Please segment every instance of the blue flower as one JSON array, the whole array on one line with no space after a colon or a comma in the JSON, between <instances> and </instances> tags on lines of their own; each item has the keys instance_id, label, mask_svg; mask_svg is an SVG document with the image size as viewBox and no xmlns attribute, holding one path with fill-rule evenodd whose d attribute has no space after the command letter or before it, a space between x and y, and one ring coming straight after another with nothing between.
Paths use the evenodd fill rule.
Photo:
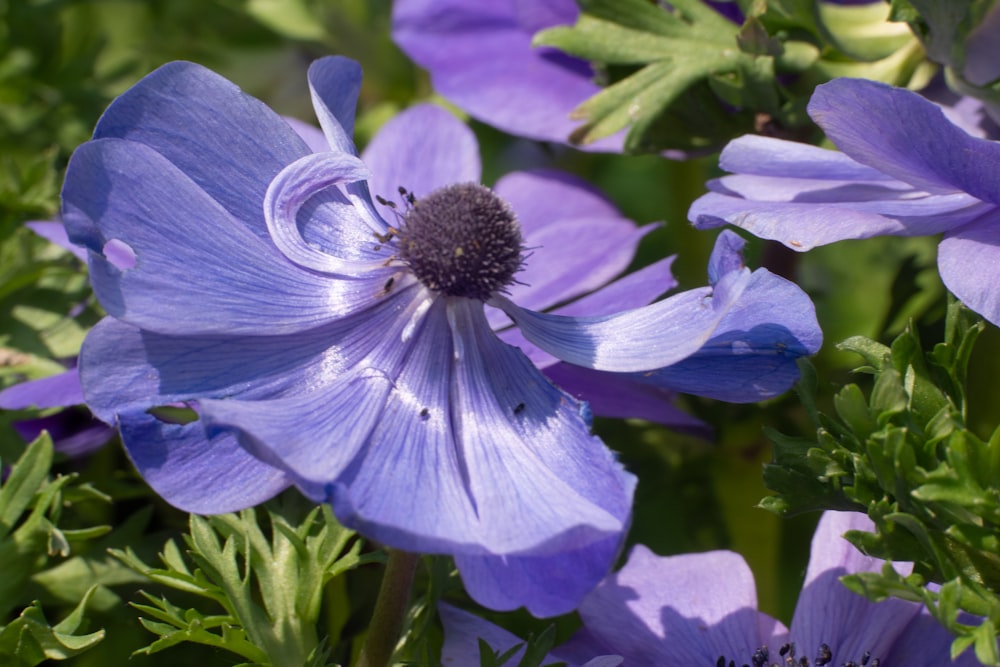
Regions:
<instances>
[{"instance_id":1,"label":"blue flower","mask_svg":"<svg viewBox=\"0 0 1000 667\"><path fill-rule=\"evenodd\" d=\"M880 571L885 562L862 554L840 537L849 530L872 530L872 524L865 514L826 512L821 519L813 539L809 565L790 628L758 610L753 575L740 554L724 550L660 558L641 545L635 546L624 568L607 579L585 598L579 610L584 626L569 641L553 650L546 660L560 660L572 667L634 667L652 665L727 665L831 667L835 665L933 667L948 665L979 667L972 650L950 661L951 635L919 604L892 598L875 604L845 588L838 579L846 574ZM504 652L523 642L514 635L464 611L442 604L440 610L445 629L442 664L479 665L479 638L484 639L494 651ZM909 569L909 564L896 564L896 568ZM519 653L507 664L517 664Z\"/></svg>"},{"instance_id":2,"label":"blue flower","mask_svg":"<svg viewBox=\"0 0 1000 667\"><path fill-rule=\"evenodd\" d=\"M73 241L88 248L91 282L109 316L90 331L79 363L87 402L99 417L117 424L130 457L150 485L170 503L194 513L217 513L255 505L293 484L314 501L329 502L342 523L397 549L453 555L469 593L484 605L504 610L523 605L538 616L567 612L609 570L629 521L634 480L589 428L589 407L547 380L531 360L550 368L564 362L639 386L643 396L690 384L752 400L784 390L795 379L794 358L815 351L820 336L809 299L795 287L767 272L744 269L733 237L726 235L713 260L713 284L646 305L673 284L667 259L592 292L624 268L646 229L638 229L574 179L545 172L510 175L492 191L480 185L479 153L471 131L439 107L418 106L388 123L359 160L351 138L361 70L350 60L330 56L311 65L308 78L324 138L303 130L305 140L286 121L218 75L191 63L168 63L111 104L90 140L72 156L63 193L63 215ZM159 419L154 406L191 405L196 419ZM583 394L593 377L576 382ZM561 303L556 313L535 312Z\"/></svg>"},{"instance_id":3,"label":"blue flower","mask_svg":"<svg viewBox=\"0 0 1000 667\"><path fill-rule=\"evenodd\" d=\"M735 174L708 183L711 192L694 202L688 217L701 229L732 223L762 238L775 239L798 251L841 240L887 235L910 236L944 233L938 249L938 267L945 286L968 306L995 324L1000 324L1000 257L996 243L1000 220L1000 143L971 135L951 122L941 108L915 93L867 80L839 79L817 87L809 105L809 113L842 152L756 136L746 136L731 142L721 154L721 167Z\"/></svg>"}]
</instances>

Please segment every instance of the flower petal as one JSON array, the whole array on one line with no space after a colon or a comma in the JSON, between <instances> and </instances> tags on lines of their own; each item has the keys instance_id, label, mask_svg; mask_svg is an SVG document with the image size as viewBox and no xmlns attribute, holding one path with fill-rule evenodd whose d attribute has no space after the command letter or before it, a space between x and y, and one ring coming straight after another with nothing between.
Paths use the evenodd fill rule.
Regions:
<instances>
[{"instance_id":1,"label":"flower petal","mask_svg":"<svg viewBox=\"0 0 1000 667\"><path fill-rule=\"evenodd\" d=\"M87 258L87 254L86 249L70 242L64 225L59 221L29 221L24 224L38 235L68 251L82 261L86 262Z\"/></svg>"},{"instance_id":2,"label":"flower petal","mask_svg":"<svg viewBox=\"0 0 1000 667\"><path fill-rule=\"evenodd\" d=\"M524 605L533 616L543 618L566 614L577 608L582 600L609 572L621 549L622 536L618 535L595 542L583 543L577 547L567 546L557 553L537 555L477 556L456 553L455 560L466 590L472 598L485 607L497 610L511 610Z\"/></svg>"},{"instance_id":3,"label":"flower petal","mask_svg":"<svg viewBox=\"0 0 1000 667\"><path fill-rule=\"evenodd\" d=\"M480 640L485 641L495 654L503 653L524 641L506 630L475 615L442 602L438 606L438 613L444 629L444 642L441 654L441 664L459 666L480 664ZM524 651L523 647L512 658L512 664L517 664Z\"/></svg>"},{"instance_id":4,"label":"flower petal","mask_svg":"<svg viewBox=\"0 0 1000 667\"><path fill-rule=\"evenodd\" d=\"M995 324L1000 323L1000 292L996 287L1000 278L1000 244L998 244L997 231L1000 227L1000 210L993 210L970 224L946 234L938 249L938 267L942 280L949 290L970 308Z\"/></svg>"},{"instance_id":5,"label":"flower petal","mask_svg":"<svg viewBox=\"0 0 1000 667\"><path fill-rule=\"evenodd\" d=\"M752 273L749 283L737 302L718 325L711 339L692 355L666 368L634 376L637 381L649 382L667 389L732 402L753 402L770 398L786 391L799 377L796 358L816 354L822 343L822 332L819 326L812 301L798 286L762 268Z\"/></svg>"},{"instance_id":6,"label":"flower petal","mask_svg":"<svg viewBox=\"0 0 1000 667\"><path fill-rule=\"evenodd\" d=\"M7 388L0 392L0 408L11 410L17 410L32 407L41 408L64 407L82 404L84 400L78 370L73 368L61 373L43 378L24 382Z\"/></svg>"},{"instance_id":7,"label":"flower petal","mask_svg":"<svg viewBox=\"0 0 1000 667\"><path fill-rule=\"evenodd\" d=\"M234 84L208 69L190 62L172 62L159 68L117 98L102 115L93 138L120 138L146 145L162 155L258 236L266 237L263 216L263 199L268 183L286 165L310 151L283 119L258 100L244 93Z\"/></svg>"},{"instance_id":8,"label":"flower petal","mask_svg":"<svg viewBox=\"0 0 1000 667\"><path fill-rule=\"evenodd\" d=\"M550 169L537 169L528 171L512 172L501 177L494 186L494 192L510 204L517 214L524 235L528 237L548 225L561 220L597 218L621 218L622 214L615 205L586 181L568 173Z\"/></svg>"},{"instance_id":9,"label":"flower petal","mask_svg":"<svg viewBox=\"0 0 1000 667\"><path fill-rule=\"evenodd\" d=\"M107 138L82 145L70 161L63 193L64 220L72 240L90 247L90 276L96 294L109 314L152 331L190 335L220 333L247 334L285 333L316 326L370 303L380 292L386 276L375 275L363 280L335 280L293 267L270 243L259 239L161 155L140 143ZM100 254L106 245L118 242L128 247L136 259L133 268L120 268Z\"/></svg>"},{"instance_id":10,"label":"flower petal","mask_svg":"<svg viewBox=\"0 0 1000 667\"><path fill-rule=\"evenodd\" d=\"M383 222L376 217L360 215L347 198L336 190L336 186L346 186L369 178L369 172L362 161L349 153L324 152L310 154L290 164L278 174L268 187L264 203L264 213L271 239L285 257L299 266L321 272L357 277L384 268L389 252L372 251L366 261L360 257L359 249L378 245L375 235L386 231ZM320 226L332 228L324 234L324 245L320 247L307 241L300 226L302 218L313 229ZM331 194L323 202L330 210L319 211L315 207L306 209L307 202L322 193Z\"/></svg>"},{"instance_id":11,"label":"flower petal","mask_svg":"<svg viewBox=\"0 0 1000 667\"><path fill-rule=\"evenodd\" d=\"M752 175L838 181L890 181L891 177L874 168L862 164L843 153L798 142L756 135L745 135L731 141L720 154L719 164L722 169L729 172Z\"/></svg>"},{"instance_id":12,"label":"flower petal","mask_svg":"<svg viewBox=\"0 0 1000 667\"><path fill-rule=\"evenodd\" d=\"M200 420L185 425L165 423L146 413L133 411L120 414L118 423L123 443L132 461L150 487L167 502L185 511L201 514L218 514L252 507L269 499L291 484L281 471L256 459L237 443L236 438L229 433L209 439Z\"/></svg>"},{"instance_id":13,"label":"flower petal","mask_svg":"<svg viewBox=\"0 0 1000 667\"><path fill-rule=\"evenodd\" d=\"M1000 186L992 175L1000 171L1000 144L970 136L949 122L938 106L911 91L868 80L856 79L836 79L816 88L808 107L809 113L841 151L855 160L931 193L963 191L985 201L1000 205Z\"/></svg>"},{"instance_id":14,"label":"flower petal","mask_svg":"<svg viewBox=\"0 0 1000 667\"><path fill-rule=\"evenodd\" d=\"M480 183L481 168L477 141L470 128L446 110L432 104L418 104L399 114L385 124L364 150L362 158L373 174L368 183L371 193L384 199L406 204L398 189L402 188L419 198L447 185L469 182ZM378 209L387 220L394 220L393 210L380 204Z\"/></svg>"},{"instance_id":15,"label":"flower petal","mask_svg":"<svg viewBox=\"0 0 1000 667\"><path fill-rule=\"evenodd\" d=\"M595 416L613 418L642 419L664 425L673 430L706 438L711 437L712 427L674 406L678 395L670 389L643 381L630 374L611 373L593 370L559 362L544 368L543 372L556 385L579 400L587 402Z\"/></svg>"},{"instance_id":16,"label":"flower petal","mask_svg":"<svg viewBox=\"0 0 1000 667\"><path fill-rule=\"evenodd\" d=\"M633 549L625 566L596 588L584 601L579 610L584 623L584 637L589 637L589 643L606 646L622 654L627 665L711 665L721 656L738 661L748 656L769 637L773 628L781 625L757 611L753 576L742 557L732 552L721 551L665 557L657 556L640 544Z\"/></svg>"},{"instance_id":17,"label":"flower petal","mask_svg":"<svg viewBox=\"0 0 1000 667\"><path fill-rule=\"evenodd\" d=\"M621 533L627 520L633 483L602 444L588 432L571 399L547 383L521 354L497 341L487 327L478 301L458 299L435 301L414 336L380 422L373 433L367 456L330 486L335 512L345 524L387 544L415 551L477 555L541 555L579 547Z\"/></svg>"},{"instance_id":18,"label":"flower petal","mask_svg":"<svg viewBox=\"0 0 1000 667\"><path fill-rule=\"evenodd\" d=\"M10 424L25 442L32 442L45 430L52 436L54 450L71 458L81 457L102 447L115 437L116 429L97 419L85 407L79 406L65 409L46 417L15 421Z\"/></svg>"},{"instance_id":19,"label":"flower petal","mask_svg":"<svg viewBox=\"0 0 1000 667\"><path fill-rule=\"evenodd\" d=\"M809 565L791 626L791 635L796 643L804 647L817 647L824 642L833 650L833 664L859 659L868 650L873 657L884 657L907 626L920 613L921 605L897 599L890 599L875 604L848 589L839 582L839 577L851 573L880 571L884 561L863 555L841 536L849 530L871 530L872 525L866 514L828 511L823 514L813 538Z\"/></svg>"},{"instance_id":20,"label":"flower petal","mask_svg":"<svg viewBox=\"0 0 1000 667\"><path fill-rule=\"evenodd\" d=\"M517 136L564 143L579 123L570 119L570 114L577 106L600 90L593 81L593 73L585 62L549 48L534 48L531 43L538 25L526 17L528 26L522 25L514 0L500 0L488 3L474 0L396 0L393 13L393 39L413 60L430 72L433 86L437 91L476 118ZM588 146L597 150L621 150L623 133ZM577 16L575 11L562 17L561 24L572 24ZM564 2L563 9L576 9Z\"/></svg>"},{"instance_id":21,"label":"flower petal","mask_svg":"<svg viewBox=\"0 0 1000 667\"><path fill-rule=\"evenodd\" d=\"M881 235L911 236L932 234L958 227L978 217L993 207L964 194L941 195L899 200L893 193L889 199L853 201L839 199L843 193L835 187L828 190L809 191L810 196L801 201L770 201L757 199L751 186L743 188L753 200L735 196L730 192L711 192L697 199L689 209L688 218L697 228L706 229L732 224L762 238L776 240L797 251L803 251L839 240L869 238ZM725 187L730 177L723 177L720 186ZM851 190L856 197L859 191Z\"/></svg>"},{"instance_id":22,"label":"flower petal","mask_svg":"<svg viewBox=\"0 0 1000 667\"><path fill-rule=\"evenodd\" d=\"M574 317L538 313L520 308L502 296L495 297L490 303L503 309L518 325L527 339L545 351L564 361L589 368L619 372L646 371L676 363L697 351L713 334L719 323L739 298L749 281L750 271L728 273L714 288L702 288L686 291L645 307L610 315L587 317Z\"/></svg>"},{"instance_id":23,"label":"flower petal","mask_svg":"<svg viewBox=\"0 0 1000 667\"><path fill-rule=\"evenodd\" d=\"M324 486L342 474L368 442L372 431L381 417L392 383L391 379L376 369L363 369L339 378L330 384L308 393L261 401L215 400L199 400L198 405L209 436L230 431L230 425L238 425L238 441L256 457L286 472L304 492L318 502L324 501Z\"/></svg>"},{"instance_id":24,"label":"flower petal","mask_svg":"<svg viewBox=\"0 0 1000 667\"><path fill-rule=\"evenodd\" d=\"M317 117L332 151L356 155L356 151L353 140L355 113L361 86L362 70L357 62L341 56L327 56L314 61L310 66L308 72L309 87Z\"/></svg>"}]
</instances>

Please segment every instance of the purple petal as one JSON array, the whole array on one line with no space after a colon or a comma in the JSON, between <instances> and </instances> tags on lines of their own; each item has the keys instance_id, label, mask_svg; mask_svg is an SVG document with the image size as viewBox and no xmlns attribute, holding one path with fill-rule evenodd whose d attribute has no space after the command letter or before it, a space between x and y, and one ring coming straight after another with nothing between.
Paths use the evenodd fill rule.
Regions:
<instances>
[{"instance_id":1,"label":"purple petal","mask_svg":"<svg viewBox=\"0 0 1000 667\"><path fill-rule=\"evenodd\" d=\"M747 287L737 302L718 325L712 338L692 355L664 369L634 376L637 381L649 382L676 391L732 402L753 402L770 398L786 391L800 377L795 359L817 353L822 343L822 333L816 318L814 304L798 286L763 269L753 272Z\"/></svg>"},{"instance_id":2,"label":"purple petal","mask_svg":"<svg viewBox=\"0 0 1000 667\"><path fill-rule=\"evenodd\" d=\"M708 270L709 284L714 285L724 276L734 271L742 271L746 266L744 261L743 252L745 245L745 240L735 233L729 230L723 230L716 239L709 261Z\"/></svg>"},{"instance_id":3,"label":"purple petal","mask_svg":"<svg viewBox=\"0 0 1000 667\"><path fill-rule=\"evenodd\" d=\"M357 214L343 196L323 202L335 208L321 216L315 208L305 209L306 204L316 195L340 185L345 186L368 178L369 172L361 160L348 153L327 152L310 154L290 164L278 174L268 187L264 203L265 218L274 244L285 257L299 266L321 272L351 276L357 276L379 270L390 256L389 252L373 252L367 262L356 259L358 246L373 247L377 244L375 234L386 232L383 221L377 217L366 218ZM315 224L316 217L334 228L346 228L345 233L327 232L325 248L307 242L299 226L300 214L305 210L310 214L305 218Z\"/></svg>"},{"instance_id":4,"label":"purple petal","mask_svg":"<svg viewBox=\"0 0 1000 667\"><path fill-rule=\"evenodd\" d=\"M362 70L357 62L341 56L328 56L315 61L309 66L308 75L310 91L317 116L331 150L357 155L353 140L355 113L361 86Z\"/></svg>"},{"instance_id":5,"label":"purple petal","mask_svg":"<svg viewBox=\"0 0 1000 667\"><path fill-rule=\"evenodd\" d=\"M72 458L78 458L96 450L108 443L116 435L116 430L97 419L85 407L70 407L50 416L12 422L12 427L25 442L32 442L45 430L51 435L55 451Z\"/></svg>"},{"instance_id":6,"label":"purple petal","mask_svg":"<svg viewBox=\"0 0 1000 667\"><path fill-rule=\"evenodd\" d=\"M497 184L494 191L512 206L518 217L528 254L524 269L515 276L518 282L509 289L510 298L523 307L541 310L596 289L624 271L631 262L639 240L655 227L637 228L632 222L622 217L615 207L583 181L567 174L548 170L539 170L532 172L518 172L504 177Z\"/></svg>"},{"instance_id":7,"label":"purple petal","mask_svg":"<svg viewBox=\"0 0 1000 667\"><path fill-rule=\"evenodd\" d=\"M87 254L86 249L74 244L70 242L65 228L62 222L54 221L29 221L24 224L38 235L68 251L82 261L86 262L87 258Z\"/></svg>"},{"instance_id":8,"label":"purple petal","mask_svg":"<svg viewBox=\"0 0 1000 667\"><path fill-rule=\"evenodd\" d=\"M984 201L1000 205L1000 186L992 175L1000 171L1000 147L997 143L969 136L946 119L940 108L914 92L868 80L854 79L837 79L817 87L809 103L809 113L841 151L855 160L931 193L964 192Z\"/></svg>"},{"instance_id":9,"label":"purple petal","mask_svg":"<svg viewBox=\"0 0 1000 667\"><path fill-rule=\"evenodd\" d=\"M927 196L902 200L893 195L884 200L845 200L840 197L859 196L856 188L848 185L842 192L836 187L825 190L805 190L809 195L801 201L773 201L748 199L713 191L697 199L689 210L688 217L697 227L704 229L731 223L761 238L776 240L797 251L803 251L839 240L869 238L881 235L911 236L932 234L958 227L980 216L992 207L964 194ZM721 184L728 187L730 177L723 177ZM746 187L746 191L751 194L754 188Z\"/></svg>"},{"instance_id":10,"label":"purple petal","mask_svg":"<svg viewBox=\"0 0 1000 667\"><path fill-rule=\"evenodd\" d=\"M823 514L813 538L809 565L791 626L791 636L799 646L814 648L825 642L833 650L833 664L859 659L868 650L873 657L884 657L910 622L920 613L920 604L890 598L877 604L849 590L838 581L839 577L851 573L880 571L884 561L863 555L841 536L849 530L871 530L872 525L866 514L828 511Z\"/></svg>"},{"instance_id":11,"label":"purple petal","mask_svg":"<svg viewBox=\"0 0 1000 667\"><path fill-rule=\"evenodd\" d=\"M526 338L543 350L564 361L589 368L619 372L652 370L676 363L697 351L713 334L717 326L740 296L750 277L749 271L729 273L713 288L702 288L686 291L648 306L612 315L589 317L574 317L538 313L522 309L503 297L495 297L491 303L503 309L517 324Z\"/></svg>"},{"instance_id":12,"label":"purple petal","mask_svg":"<svg viewBox=\"0 0 1000 667\"><path fill-rule=\"evenodd\" d=\"M117 411L143 411L151 407L202 398L272 399L289 394L299 394L332 381L363 360L381 338L372 334L372 330L385 337L401 329L399 306L409 293L401 289L393 298L383 300L378 306L328 325L291 336L166 336L140 330L112 318L105 318L89 332L81 350L80 370L87 403L99 417L111 423Z\"/></svg>"},{"instance_id":13,"label":"purple petal","mask_svg":"<svg viewBox=\"0 0 1000 667\"><path fill-rule=\"evenodd\" d=\"M973 649L969 648L952 662L951 655L951 644L954 636L929 614L926 609L922 609L906 626L896 639L895 643L882 657L880 665L912 665L918 667L948 666L953 667L982 667L982 663L977 660ZM975 623L981 623L982 619L977 619Z\"/></svg>"},{"instance_id":14,"label":"purple petal","mask_svg":"<svg viewBox=\"0 0 1000 667\"><path fill-rule=\"evenodd\" d=\"M586 63L549 48L532 47L533 32L538 26L539 15L519 14L529 4L515 0L499 0L485 4L479 0L397 0L393 6L393 39L415 61L430 72L434 89L474 117L510 133L535 139L565 143L579 122L570 119L570 114L577 106L601 90L593 81L593 73ZM598 150L621 150L623 133L588 146ZM564 16L563 24L572 24L576 14ZM550 9L560 10L559 6L550 4Z\"/></svg>"},{"instance_id":15,"label":"purple petal","mask_svg":"<svg viewBox=\"0 0 1000 667\"><path fill-rule=\"evenodd\" d=\"M475 615L442 602L438 606L438 613L444 629L444 642L441 654L441 664L447 666L453 665L457 667L480 664L480 651L479 640L483 639L496 654L503 653L524 641L506 630ZM512 664L517 664L523 654L523 648L512 657Z\"/></svg>"},{"instance_id":16,"label":"purple petal","mask_svg":"<svg viewBox=\"0 0 1000 667\"><path fill-rule=\"evenodd\" d=\"M628 517L633 479L624 473L601 442L591 435L573 400L547 383L521 354L497 341L486 325L480 305L460 298L450 303L434 302L416 333L379 424L372 435L369 454L331 487L334 508L341 521L383 542L408 550L472 555L541 556L581 547L621 534Z\"/></svg>"},{"instance_id":17,"label":"purple petal","mask_svg":"<svg viewBox=\"0 0 1000 667\"><path fill-rule=\"evenodd\" d=\"M1000 291L997 287L1000 276L1000 248L998 244L997 231L1000 227L1000 210L993 210L970 224L946 234L938 249L938 267L942 280L949 290L969 307L994 324L1000 323Z\"/></svg>"},{"instance_id":18,"label":"purple petal","mask_svg":"<svg viewBox=\"0 0 1000 667\"><path fill-rule=\"evenodd\" d=\"M692 434L704 438L711 438L713 428L674 406L677 396L674 391L642 380L631 375L602 372L562 363L556 363L543 369L544 374L560 388L580 400L587 402L595 415L611 418L642 419L664 425L675 431Z\"/></svg>"},{"instance_id":19,"label":"purple petal","mask_svg":"<svg viewBox=\"0 0 1000 667\"><path fill-rule=\"evenodd\" d=\"M286 165L310 151L283 119L258 100L245 94L231 82L202 66L187 62L172 62L154 71L116 99L105 112L95 130L94 138L123 138L146 145L164 156L255 234L266 238L263 216L263 199L268 183ZM95 245L78 233L74 241L100 251Z\"/></svg>"},{"instance_id":20,"label":"purple petal","mask_svg":"<svg viewBox=\"0 0 1000 667\"><path fill-rule=\"evenodd\" d=\"M569 613L578 607L581 601L609 572L620 551L622 539L621 535L594 542L583 540L577 548L566 544L555 554L491 556L456 554L455 559L467 593L482 606L497 610L511 610L523 605L536 617L545 618Z\"/></svg>"},{"instance_id":21,"label":"purple petal","mask_svg":"<svg viewBox=\"0 0 1000 667\"><path fill-rule=\"evenodd\" d=\"M296 133L305 143L311 152L315 153L326 152L330 152L330 146L325 136L322 131L311 124L292 117L285 116L284 119Z\"/></svg>"},{"instance_id":22,"label":"purple petal","mask_svg":"<svg viewBox=\"0 0 1000 667\"><path fill-rule=\"evenodd\" d=\"M419 198L447 185L469 182L480 183L481 167L477 142L472 130L446 110L431 104L419 104L397 115L382 127L363 152L362 158L373 174L367 185L373 195L404 203L399 194L400 187ZM379 209L387 220L394 220L393 210L379 204Z\"/></svg>"},{"instance_id":23,"label":"purple petal","mask_svg":"<svg viewBox=\"0 0 1000 667\"><path fill-rule=\"evenodd\" d=\"M524 234L529 236L548 225L561 220L597 218L622 218L621 213L613 203L584 180L567 173L549 169L538 169L530 171L513 172L499 179L494 188L495 192L510 204L516 212Z\"/></svg>"},{"instance_id":24,"label":"purple petal","mask_svg":"<svg viewBox=\"0 0 1000 667\"><path fill-rule=\"evenodd\" d=\"M226 431L230 425L237 425L239 442L257 458L285 471L305 491L322 488L329 481L338 477L353 462L367 442L377 422L381 417L392 382L384 373L373 368L349 373L328 385L307 393L270 400L243 401L219 399L198 401L199 409L209 435ZM319 503L324 499L322 493L315 500Z\"/></svg>"},{"instance_id":25,"label":"purple petal","mask_svg":"<svg viewBox=\"0 0 1000 667\"><path fill-rule=\"evenodd\" d=\"M7 388L0 392L0 408L11 410L17 410L31 407L40 408L64 407L83 404L84 400L79 374L75 367L62 373L35 380L24 382Z\"/></svg>"},{"instance_id":26,"label":"purple petal","mask_svg":"<svg viewBox=\"0 0 1000 667\"><path fill-rule=\"evenodd\" d=\"M119 414L119 429L129 457L152 489L166 501L182 510L200 514L216 514L240 510L262 503L285 489L291 483L281 471L255 458L236 442L236 438L229 434L208 438L200 420L185 425L164 423L142 411Z\"/></svg>"},{"instance_id":27,"label":"purple petal","mask_svg":"<svg viewBox=\"0 0 1000 667\"><path fill-rule=\"evenodd\" d=\"M797 142L755 135L746 135L730 142L722 151L719 161L721 169L734 173L767 176L839 181L887 181L891 178L876 169L859 163L843 153Z\"/></svg>"},{"instance_id":28,"label":"purple petal","mask_svg":"<svg viewBox=\"0 0 1000 667\"><path fill-rule=\"evenodd\" d=\"M94 290L108 313L137 326L163 333L280 333L316 326L369 303L379 292L385 276L362 280L332 280L291 266L275 248L257 237L160 155L138 143L113 139L84 143L71 158L64 189L64 219L72 239L91 244L90 271ZM97 253L112 239L129 247L136 258L134 268L122 270Z\"/></svg>"},{"instance_id":29,"label":"purple petal","mask_svg":"<svg viewBox=\"0 0 1000 667\"><path fill-rule=\"evenodd\" d=\"M584 601L579 610L588 642L605 646L622 654L627 665L713 665L720 656L740 661L767 640L780 624L757 611L753 576L742 557L732 552L721 551L666 557L657 556L642 545L636 545L625 567L600 585Z\"/></svg>"}]
</instances>

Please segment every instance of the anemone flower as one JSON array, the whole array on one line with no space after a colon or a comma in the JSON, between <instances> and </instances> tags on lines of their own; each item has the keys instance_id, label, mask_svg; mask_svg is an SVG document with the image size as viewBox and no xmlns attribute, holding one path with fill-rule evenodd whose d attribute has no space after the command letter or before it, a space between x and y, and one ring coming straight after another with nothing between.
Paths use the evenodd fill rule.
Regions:
<instances>
[{"instance_id":1,"label":"anemone flower","mask_svg":"<svg viewBox=\"0 0 1000 667\"><path fill-rule=\"evenodd\" d=\"M698 228L711 228L729 223L799 251L845 239L857 239L883 235L910 236L944 233L938 248L938 269L944 283L961 301L993 323L1000 324L1000 256L996 242L1000 222L1000 143L972 136L951 122L941 108L915 93L868 80L840 79L818 86L809 104L809 113L841 152L749 135L731 142L721 154L721 167L736 174L708 182L710 192L693 203L688 216Z\"/></svg>"},{"instance_id":2,"label":"anemone flower","mask_svg":"<svg viewBox=\"0 0 1000 667\"><path fill-rule=\"evenodd\" d=\"M542 616L569 611L610 568L629 520L634 480L589 428L589 407L547 380L525 353L496 337L484 304L501 312L535 350L587 370L658 375L691 358L706 369L680 368L678 382L730 384L720 373L725 357L734 361L733 387L756 392L756 381L739 362L759 358L765 374L817 349L820 336L808 297L766 271L749 272L726 241L713 259L714 284L646 305L672 283L667 259L570 303L578 312L542 313L530 309L568 300L607 281L606 270L645 233L601 207L572 181L525 173L499 187L518 209L481 184L476 139L466 127L438 107L418 106L387 125L359 160L351 138L361 74L356 62L329 56L312 64L308 77L325 143L306 142L279 116L214 72L190 63L168 63L113 101L89 141L70 158L63 194L63 217L72 240L88 249L92 287L109 315L89 333L81 351L81 378L87 402L100 418L117 424L132 461L155 491L182 510L215 514L258 504L292 484L314 501L330 503L340 522L385 545L412 552L452 554L470 594L485 605L505 610L521 605ZM516 306L513 299L519 283L534 280L529 264L544 256L558 266ZM576 222L553 237L536 237L532 225L554 210ZM188 404L190 414L164 419L156 406Z\"/></svg>"},{"instance_id":3,"label":"anemone flower","mask_svg":"<svg viewBox=\"0 0 1000 667\"><path fill-rule=\"evenodd\" d=\"M601 583L585 598L579 610L584 627L565 644L555 649L548 659L565 661L570 667L717 665L822 667L826 665L937 667L951 664L969 667L981 665L968 650L953 663L950 659L951 635L918 604L893 598L875 604L843 587L838 578L851 573L880 571L884 561L862 555L841 536L849 530L872 530L869 517L858 513L825 512L812 541L811 558L790 629L758 610L753 575L740 555L724 550L660 558L641 545L634 548L625 567ZM479 665L479 638L485 640L494 651L504 652L524 642L515 636L467 612L442 604L440 610L446 633L441 662L445 665Z\"/></svg>"}]
</instances>

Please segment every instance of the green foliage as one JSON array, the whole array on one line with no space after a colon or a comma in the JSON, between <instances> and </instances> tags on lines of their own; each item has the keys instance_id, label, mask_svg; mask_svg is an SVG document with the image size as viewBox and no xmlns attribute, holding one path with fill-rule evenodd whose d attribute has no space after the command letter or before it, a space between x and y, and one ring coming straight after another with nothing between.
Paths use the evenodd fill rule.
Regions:
<instances>
[{"instance_id":1,"label":"green foliage","mask_svg":"<svg viewBox=\"0 0 1000 667\"><path fill-rule=\"evenodd\" d=\"M57 525L68 496L67 488L74 478L70 476L49 477L53 456L52 441L46 433L26 448L25 452L11 468L8 479L0 486L0 561L3 565L3 575L0 579L0 612L5 619L12 610L23 604L24 595L32 575L45 568L51 556L68 556L74 543L96 537L108 531L106 526L74 530L62 530ZM76 634L84 626L84 611L97 588L92 586L85 592L72 612L61 622L53 626L48 623L38 602L31 602L15 620L0 628L0 662L18 667L31 667L47 659L64 660L88 650L103 639L104 631L98 631L88 634ZM94 497L99 495L84 488L84 495Z\"/></svg>"},{"instance_id":2,"label":"green foliage","mask_svg":"<svg viewBox=\"0 0 1000 667\"><path fill-rule=\"evenodd\" d=\"M823 3L783 0L741 3L748 17L740 27L697 0L671 2L672 12L645 0L581 0L582 13L574 27L555 27L537 34L534 43L553 47L591 62L604 75L606 88L573 111L584 122L569 139L575 143L586 144L629 127L624 149L632 154L670 149L709 150L740 134L757 131L800 134L809 123L804 107L814 86L835 76L865 76L904 85L916 77L923 50L905 27L887 22L887 6L880 3L859 7L828 7Z\"/></svg>"},{"instance_id":3,"label":"green foliage","mask_svg":"<svg viewBox=\"0 0 1000 667\"><path fill-rule=\"evenodd\" d=\"M874 599L895 596L924 602L936 617L957 635L956 652L974 643L979 660L985 664L1000 664L995 642L1000 630L1000 495L1000 427L987 442L966 428L965 380L973 344L985 325L961 305L954 302L949 308L944 341L925 354L916 333L908 328L887 347L861 336L847 340L840 347L862 356L867 364L858 371L871 374L874 380L868 399L856 384L845 385L834 398L835 415L826 415L816 410L816 376L805 363L799 392L817 427L815 441L769 432L775 446L773 463L765 467L764 483L778 495L763 499L760 505L783 516L822 508L866 511L875 523L876 533L852 533L847 536L863 552L884 560L914 562L913 575L904 578L889 567L881 574L852 575L851 586ZM939 592L924 587L930 581L942 586Z\"/></svg>"},{"instance_id":4,"label":"green foliage","mask_svg":"<svg viewBox=\"0 0 1000 667\"><path fill-rule=\"evenodd\" d=\"M277 667L321 667L327 664L328 643L338 638L317 638L317 626L324 587L331 579L373 559L360 554L361 542L335 521L329 506L310 507L298 495L286 495L262 506L268 522L262 525L255 509L209 517L190 516L189 533L184 536L188 559L173 540L167 542L160 557L164 567L148 567L131 548L111 551L116 558L160 585L213 601L217 608L210 613L177 605L165 598L143 593L149 604L133 604L143 615L142 626L160 637L138 653L151 654L187 641L224 649L245 658L247 664Z\"/></svg>"}]
</instances>

